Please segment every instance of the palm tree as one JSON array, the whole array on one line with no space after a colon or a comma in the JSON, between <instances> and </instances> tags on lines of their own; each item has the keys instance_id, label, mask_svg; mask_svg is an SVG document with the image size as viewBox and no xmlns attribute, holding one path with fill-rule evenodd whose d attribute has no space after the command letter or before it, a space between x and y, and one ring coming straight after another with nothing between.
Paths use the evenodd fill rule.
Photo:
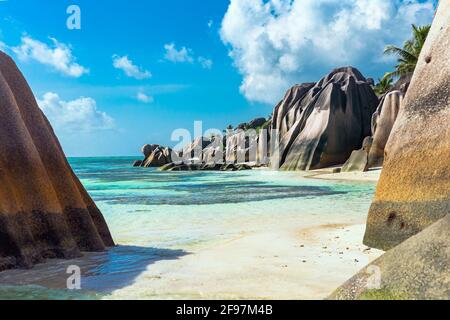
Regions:
<instances>
[{"instance_id":1,"label":"palm tree","mask_svg":"<svg viewBox=\"0 0 450 320\"><path fill-rule=\"evenodd\" d=\"M382 95L386 93L392 88L393 84L393 78L388 74L390 73L386 73L379 81L377 85L375 86L374 90L378 95Z\"/></svg>"},{"instance_id":2,"label":"palm tree","mask_svg":"<svg viewBox=\"0 0 450 320\"><path fill-rule=\"evenodd\" d=\"M431 25L427 25L418 27L414 24L412 25L413 33L413 37L405 42L403 48L399 48L393 45L387 46L384 51L384 54L391 55L398 55L398 64L395 68L396 70L392 72L387 73L385 77L395 78L396 77L400 77L414 72L419 56L429 32Z\"/></svg>"}]
</instances>

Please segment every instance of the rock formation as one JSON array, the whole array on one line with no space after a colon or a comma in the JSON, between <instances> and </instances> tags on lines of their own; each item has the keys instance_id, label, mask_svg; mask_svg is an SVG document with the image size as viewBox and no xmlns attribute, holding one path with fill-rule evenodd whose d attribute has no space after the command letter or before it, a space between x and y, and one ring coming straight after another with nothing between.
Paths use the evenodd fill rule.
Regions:
<instances>
[{"instance_id":1,"label":"rock formation","mask_svg":"<svg viewBox=\"0 0 450 320\"><path fill-rule=\"evenodd\" d=\"M0 51L0 226L0 271L12 268L28 268L48 258L72 258L80 256L82 251L101 251L114 244L104 218L75 175L68 163L61 147L48 121L38 106L32 92L23 76L9 56Z\"/></svg>"},{"instance_id":2,"label":"rock formation","mask_svg":"<svg viewBox=\"0 0 450 320\"><path fill-rule=\"evenodd\" d=\"M370 246L386 250L392 248L430 225L450 212L450 69L448 63L450 59L450 19L449 0L440 2L438 11L426 42L424 46L408 91L386 147L386 157L383 170L368 218L367 229L364 242Z\"/></svg>"},{"instance_id":3,"label":"rock formation","mask_svg":"<svg viewBox=\"0 0 450 320\"><path fill-rule=\"evenodd\" d=\"M322 168L345 163L353 151L360 148L364 138L371 135L371 118L379 101L371 86L357 69L349 67L334 70L316 84L308 83L295 86L288 91L282 101L275 107L272 125L272 138L277 135L279 143L278 149L272 150L272 165L279 167L283 170L306 170Z\"/></svg>"},{"instance_id":4,"label":"rock formation","mask_svg":"<svg viewBox=\"0 0 450 320\"><path fill-rule=\"evenodd\" d=\"M430 32L423 48L409 88L386 147L387 153L383 170L372 206L369 213L364 244L389 251L365 268L331 295L330 299L450 299L450 117L450 69L448 63L450 59L450 0L442 0L439 4Z\"/></svg>"},{"instance_id":5,"label":"rock formation","mask_svg":"<svg viewBox=\"0 0 450 320\"><path fill-rule=\"evenodd\" d=\"M400 91L392 91L383 97L372 119L372 124L373 142L370 148L367 168L379 167L383 166L385 151L385 147L395 122L403 100L404 94Z\"/></svg>"},{"instance_id":6,"label":"rock formation","mask_svg":"<svg viewBox=\"0 0 450 320\"><path fill-rule=\"evenodd\" d=\"M171 162L172 162L172 156L173 154L172 149L158 145L154 144L150 145L148 144L143 146L141 150L144 155L144 160L138 160L134 162L133 167L159 167Z\"/></svg>"},{"instance_id":7,"label":"rock formation","mask_svg":"<svg viewBox=\"0 0 450 320\"><path fill-rule=\"evenodd\" d=\"M369 155L373 141L373 137L366 137L363 142L363 147L359 150L353 151L350 157L347 161L343 166L341 172L362 172L367 170L369 159Z\"/></svg>"},{"instance_id":8,"label":"rock formation","mask_svg":"<svg viewBox=\"0 0 450 320\"><path fill-rule=\"evenodd\" d=\"M385 300L450 299L450 239L449 235L450 225L450 215L448 215L418 234L410 238L386 253L366 267L338 289L331 295L329 299L346 300L360 299Z\"/></svg>"}]
</instances>

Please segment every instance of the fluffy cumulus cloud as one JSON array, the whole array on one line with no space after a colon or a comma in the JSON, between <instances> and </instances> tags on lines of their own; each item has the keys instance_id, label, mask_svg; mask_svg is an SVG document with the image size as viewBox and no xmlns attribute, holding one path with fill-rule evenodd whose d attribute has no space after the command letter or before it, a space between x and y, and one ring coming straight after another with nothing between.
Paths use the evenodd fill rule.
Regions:
<instances>
[{"instance_id":1,"label":"fluffy cumulus cloud","mask_svg":"<svg viewBox=\"0 0 450 320\"><path fill-rule=\"evenodd\" d=\"M143 70L139 67L134 64L128 57L129 56L122 56L114 55L113 58L113 64L114 68L121 70L129 77L131 77L139 80L151 78L152 74L148 71L147 70Z\"/></svg>"},{"instance_id":2,"label":"fluffy cumulus cloud","mask_svg":"<svg viewBox=\"0 0 450 320\"><path fill-rule=\"evenodd\" d=\"M76 60L72 53L71 49L68 45L58 42L55 38L50 38L52 45L50 45L34 39L28 36L21 37L21 45L12 48L13 52L23 61L32 60L48 66L61 73L68 76L77 78L82 76L84 74L89 72L89 70L75 62Z\"/></svg>"},{"instance_id":3,"label":"fluffy cumulus cloud","mask_svg":"<svg viewBox=\"0 0 450 320\"><path fill-rule=\"evenodd\" d=\"M142 92L138 92L137 96L136 97L138 101L145 103L150 103L154 102L154 98L153 97L146 94Z\"/></svg>"},{"instance_id":4,"label":"fluffy cumulus cloud","mask_svg":"<svg viewBox=\"0 0 450 320\"><path fill-rule=\"evenodd\" d=\"M419 1L415 0L309 0L232 0L223 19L220 32L222 40L230 49L230 55L243 78L240 90L248 100L269 103L275 103L289 87L298 82L312 81L332 68L343 65L366 66L380 64L386 65L386 61L382 56L383 48L389 43L400 44L411 35L411 23L421 24L430 23L434 14L434 5L432 0Z\"/></svg>"},{"instance_id":5,"label":"fluffy cumulus cloud","mask_svg":"<svg viewBox=\"0 0 450 320\"><path fill-rule=\"evenodd\" d=\"M178 62L186 62L191 63L195 60L194 59L192 55L192 50L185 47L181 47L180 49L177 49L174 43L169 43L171 44L166 44L164 45L165 53L164 58L169 61L177 63Z\"/></svg>"},{"instance_id":6,"label":"fluffy cumulus cloud","mask_svg":"<svg viewBox=\"0 0 450 320\"><path fill-rule=\"evenodd\" d=\"M82 97L78 99L70 101L64 101L55 93L49 92L43 95L42 100L38 100L38 104L48 118L50 122L55 128L56 132L81 133L87 133L102 130L110 130L115 127L113 119L104 112L98 110L95 99L87 97Z\"/></svg>"}]
</instances>

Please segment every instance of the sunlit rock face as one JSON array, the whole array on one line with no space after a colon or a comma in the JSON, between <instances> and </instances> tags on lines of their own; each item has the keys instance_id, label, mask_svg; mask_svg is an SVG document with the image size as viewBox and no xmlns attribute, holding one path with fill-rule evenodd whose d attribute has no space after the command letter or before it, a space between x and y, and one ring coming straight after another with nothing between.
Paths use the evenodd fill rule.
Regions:
<instances>
[{"instance_id":1,"label":"sunlit rock face","mask_svg":"<svg viewBox=\"0 0 450 320\"><path fill-rule=\"evenodd\" d=\"M295 86L288 91L282 101L275 107L272 125L272 139L276 134L280 142L276 150L272 150L272 165L283 170L306 170L322 168L345 163L353 151L361 148L364 138L371 135L371 118L378 104L378 99L369 83L358 70L352 67L345 67L336 69L315 84L307 83Z\"/></svg>"},{"instance_id":2,"label":"sunlit rock face","mask_svg":"<svg viewBox=\"0 0 450 320\"><path fill-rule=\"evenodd\" d=\"M404 96L404 94L400 91L392 91L383 97L372 119L372 124L373 142L370 148L367 168L381 167L384 161L385 147L386 145L400 109Z\"/></svg>"},{"instance_id":3,"label":"sunlit rock face","mask_svg":"<svg viewBox=\"0 0 450 320\"><path fill-rule=\"evenodd\" d=\"M81 255L82 251L101 251L114 244L104 218L70 167L59 143L49 123L37 104L29 86L11 58L0 51L0 265L0 271L12 268L28 268L48 258L73 258Z\"/></svg>"},{"instance_id":4,"label":"sunlit rock face","mask_svg":"<svg viewBox=\"0 0 450 320\"><path fill-rule=\"evenodd\" d=\"M385 149L386 153L383 171L377 189L375 197L368 216L367 229L364 242L369 246L388 250L421 231L450 212L450 41L450 1L441 1L429 35L423 48L412 80L401 107Z\"/></svg>"}]
</instances>

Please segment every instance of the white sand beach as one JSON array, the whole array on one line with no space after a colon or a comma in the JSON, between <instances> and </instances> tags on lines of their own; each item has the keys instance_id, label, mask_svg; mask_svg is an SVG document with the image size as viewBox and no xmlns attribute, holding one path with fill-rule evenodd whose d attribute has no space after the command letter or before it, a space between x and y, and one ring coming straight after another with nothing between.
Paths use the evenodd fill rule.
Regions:
<instances>
[{"instance_id":1,"label":"white sand beach","mask_svg":"<svg viewBox=\"0 0 450 320\"><path fill-rule=\"evenodd\" d=\"M374 181L379 172L344 174L336 174L324 172L294 173L260 170L253 172L224 174L222 179L230 179L231 184L263 181L273 188L278 185L293 186L283 192L298 191L296 185L304 185L304 192L312 191L311 195L289 198L277 198L260 201L229 203L213 203L205 205L140 205L99 203L106 216L119 247L112 252L97 256L90 254L74 261L53 261L39 265L29 271L17 270L7 271L0 274L0 283L8 285L37 285L52 289L64 289L67 277L65 268L72 264L79 265L83 273L83 288L91 292L99 292L98 298L115 299L324 299L340 285L370 262L380 256L383 252L365 247L362 243L368 209L374 188ZM315 195L316 190L329 187L337 194ZM217 176L200 176L198 183L206 183ZM147 259L147 254L155 255L155 259Z\"/></svg>"},{"instance_id":2,"label":"white sand beach","mask_svg":"<svg viewBox=\"0 0 450 320\"><path fill-rule=\"evenodd\" d=\"M336 288L371 261L381 255L381 251L368 248L361 244L365 226L361 224L355 225L326 224L304 228L297 226L267 226L267 230L254 233L245 233L234 239L194 252L178 260L158 263L138 277L133 285L117 291L107 298L116 299L273 299L324 299Z\"/></svg>"},{"instance_id":3,"label":"white sand beach","mask_svg":"<svg viewBox=\"0 0 450 320\"><path fill-rule=\"evenodd\" d=\"M372 169L366 172L334 172L336 168L332 168L330 169L314 170L306 174L305 177L309 178L329 180L346 181L373 182L377 182L379 179L383 168Z\"/></svg>"}]
</instances>

